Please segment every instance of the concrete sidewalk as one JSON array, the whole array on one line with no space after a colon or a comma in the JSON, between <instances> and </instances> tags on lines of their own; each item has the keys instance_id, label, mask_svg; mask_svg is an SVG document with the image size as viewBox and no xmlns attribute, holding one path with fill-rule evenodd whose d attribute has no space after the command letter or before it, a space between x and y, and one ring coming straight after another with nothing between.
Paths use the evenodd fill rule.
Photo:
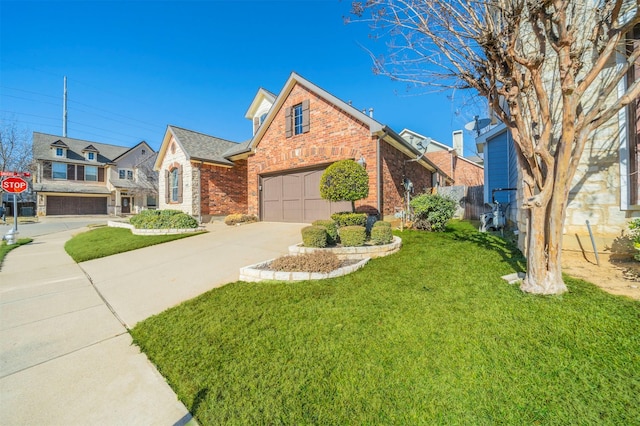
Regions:
<instances>
[{"instance_id":1,"label":"concrete sidewalk","mask_svg":"<svg viewBox=\"0 0 640 426\"><path fill-rule=\"evenodd\" d=\"M230 228L220 222L207 225L209 233L76 265L63 249L64 244L78 229L39 236L34 242L9 252L0 271L0 424L73 425L77 424L178 425L190 422L191 416L156 370L132 343L126 327L133 327L137 322L214 288L237 280L240 267L285 254L289 245L300 241L301 224L259 223Z\"/></svg>"}]
</instances>

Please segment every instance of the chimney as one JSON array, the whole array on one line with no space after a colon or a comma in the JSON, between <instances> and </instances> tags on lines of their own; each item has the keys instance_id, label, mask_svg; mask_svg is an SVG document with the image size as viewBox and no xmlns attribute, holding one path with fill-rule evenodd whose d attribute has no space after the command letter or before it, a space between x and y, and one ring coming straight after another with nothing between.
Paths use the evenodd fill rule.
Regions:
<instances>
[{"instance_id":1,"label":"chimney","mask_svg":"<svg viewBox=\"0 0 640 426\"><path fill-rule=\"evenodd\" d=\"M369 114L370 118L373 118L373 114L374 110L373 108L369 108Z\"/></svg>"},{"instance_id":2,"label":"chimney","mask_svg":"<svg viewBox=\"0 0 640 426\"><path fill-rule=\"evenodd\" d=\"M462 157L464 156L463 147L463 131L461 130L457 130L452 132L452 138L453 148L458 156Z\"/></svg>"}]
</instances>

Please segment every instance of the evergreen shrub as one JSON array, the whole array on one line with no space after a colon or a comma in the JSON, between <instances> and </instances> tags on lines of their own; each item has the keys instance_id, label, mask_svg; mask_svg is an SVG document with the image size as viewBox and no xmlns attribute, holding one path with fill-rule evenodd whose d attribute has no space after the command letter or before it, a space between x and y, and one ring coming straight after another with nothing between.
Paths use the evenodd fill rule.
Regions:
<instances>
[{"instance_id":1,"label":"evergreen shrub","mask_svg":"<svg viewBox=\"0 0 640 426\"><path fill-rule=\"evenodd\" d=\"M303 242L304 247L310 247L323 248L327 246L328 235L327 228L323 226L315 226L314 225L305 227L301 230Z\"/></svg>"},{"instance_id":2,"label":"evergreen shrub","mask_svg":"<svg viewBox=\"0 0 640 426\"><path fill-rule=\"evenodd\" d=\"M366 228L363 226L351 225L353 226L349 226L341 227L339 231L340 237L341 242L343 246L348 247L363 246L366 240Z\"/></svg>"},{"instance_id":3,"label":"evergreen shrub","mask_svg":"<svg viewBox=\"0 0 640 426\"><path fill-rule=\"evenodd\" d=\"M340 212L331 215L331 217L336 223L338 227L353 226L366 226L368 214L364 213Z\"/></svg>"},{"instance_id":4,"label":"evergreen shrub","mask_svg":"<svg viewBox=\"0 0 640 426\"><path fill-rule=\"evenodd\" d=\"M393 235L392 230L390 226L374 226L371 231L370 242L375 245L380 245L387 244L391 243L393 239Z\"/></svg>"},{"instance_id":5,"label":"evergreen shrub","mask_svg":"<svg viewBox=\"0 0 640 426\"><path fill-rule=\"evenodd\" d=\"M440 232L444 231L447 223L454 215L456 207L456 201L446 196L442 196L438 194L422 194L409 201L415 215L414 226L415 228L429 231Z\"/></svg>"},{"instance_id":6,"label":"evergreen shrub","mask_svg":"<svg viewBox=\"0 0 640 426\"><path fill-rule=\"evenodd\" d=\"M198 223L196 219L189 215L179 210L145 210L131 217L129 221L136 229L193 229L198 227Z\"/></svg>"},{"instance_id":7,"label":"evergreen shrub","mask_svg":"<svg viewBox=\"0 0 640 426\"><path fill-rule=\"evenodd\" d=\"M317 220L313 222L312 221L312 225L319 226L324 226L327 231L327 245L336 245L338 242L338 235L336 222L333 220Z\"/></svg>"}]
</instances>

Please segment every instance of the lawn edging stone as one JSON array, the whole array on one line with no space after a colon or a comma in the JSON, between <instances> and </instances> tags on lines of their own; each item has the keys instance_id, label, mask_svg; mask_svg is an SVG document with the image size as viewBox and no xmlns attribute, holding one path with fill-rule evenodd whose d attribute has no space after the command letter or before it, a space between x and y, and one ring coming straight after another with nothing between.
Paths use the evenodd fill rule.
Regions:
<instances>
[{"instance_id":1,"label":"lawn edging stone","mask_svg":"<svg viewBox=\"0 0 640 426\"><path fill-rule=\"evenodd\" d=\"M276 259L273 259L240 268L240 273L239 280L247 282L258 282L267 280L288 281L297 281L316 280L333 278L349 274L363 267L370 259L367 257L354 264L348 265L334 270L328 273L302 272L293 272L275 271L264 269Z\"/></svg>"},{"instance_id":2,"label":"lawn edging stone","mask_svg":"<svg viewBox=\"0 0 640 426\"><path fill-rule=\"evenodd\" d=\"M340 260L355 260L382 257L398 252L402 245L402 241L400 237L394 235L393 240L390 244L380 245L370 245L355 247L329 247L323 248L305 247L300 243L293 245L289 247L289 255L296 255L321 251L329 251L334 253Z\"/></svg>"},{"instance_id":3,"label":"lawn edging stone","mask_svg":"<svg viewBox=\"0 0 640 426\"><path fill-rule=\"evenodd\" d=\"M135 235L147 236L158 235L176 235L188 233L202 232L206 230L206 228L202 226L197 227L199 228L167 229L137 229L132 225L128 223L111 220L107 223L109 227L124 228L128 229Z\"/></svg>"}]
</instances>

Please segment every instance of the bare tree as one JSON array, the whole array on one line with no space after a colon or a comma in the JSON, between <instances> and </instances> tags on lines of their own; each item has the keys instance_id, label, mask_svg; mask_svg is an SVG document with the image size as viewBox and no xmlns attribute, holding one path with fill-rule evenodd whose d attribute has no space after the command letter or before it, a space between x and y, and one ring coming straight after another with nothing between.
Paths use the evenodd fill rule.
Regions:
<instances>
[{"instance_id":1,"label":"bare tree","mask_svg":"<svg viewBox=\"0 0 640 426\"><path fill-rule=\"evenodd\" d=\"M375 58L375 71L399 80L451 89L472 89L487 99L490 107L506 125L512 134L522 176L523 203L520 207L526 209L528 221L525 246L528 262L526 277L521 287L523 291L544 294L556 294L567 291L561 273L562 232L572 181L586 145L595 130L616 116L617 112L640 96L640 84L637 80L621 90L628 71L639 59L640 45L626 43L626 36L640 21L638 0L369 0L364 2L353 2L353 13L370 22L374 33L389 40L390 54L385 58Z\"/></svg>"},{"instance_id":2,"label":"bare tree","mask_svg":"<svg viewBox=\"0 0 640 426\"><path fill-rule=\"evenodd\" d=\"M29 171L32 163L32 145L29 134L26 130L19 127L18 123L14 120L8 120L4 118L0 120L0 171L11 171L22 172Z\"/></svg>"}]
</instances>

